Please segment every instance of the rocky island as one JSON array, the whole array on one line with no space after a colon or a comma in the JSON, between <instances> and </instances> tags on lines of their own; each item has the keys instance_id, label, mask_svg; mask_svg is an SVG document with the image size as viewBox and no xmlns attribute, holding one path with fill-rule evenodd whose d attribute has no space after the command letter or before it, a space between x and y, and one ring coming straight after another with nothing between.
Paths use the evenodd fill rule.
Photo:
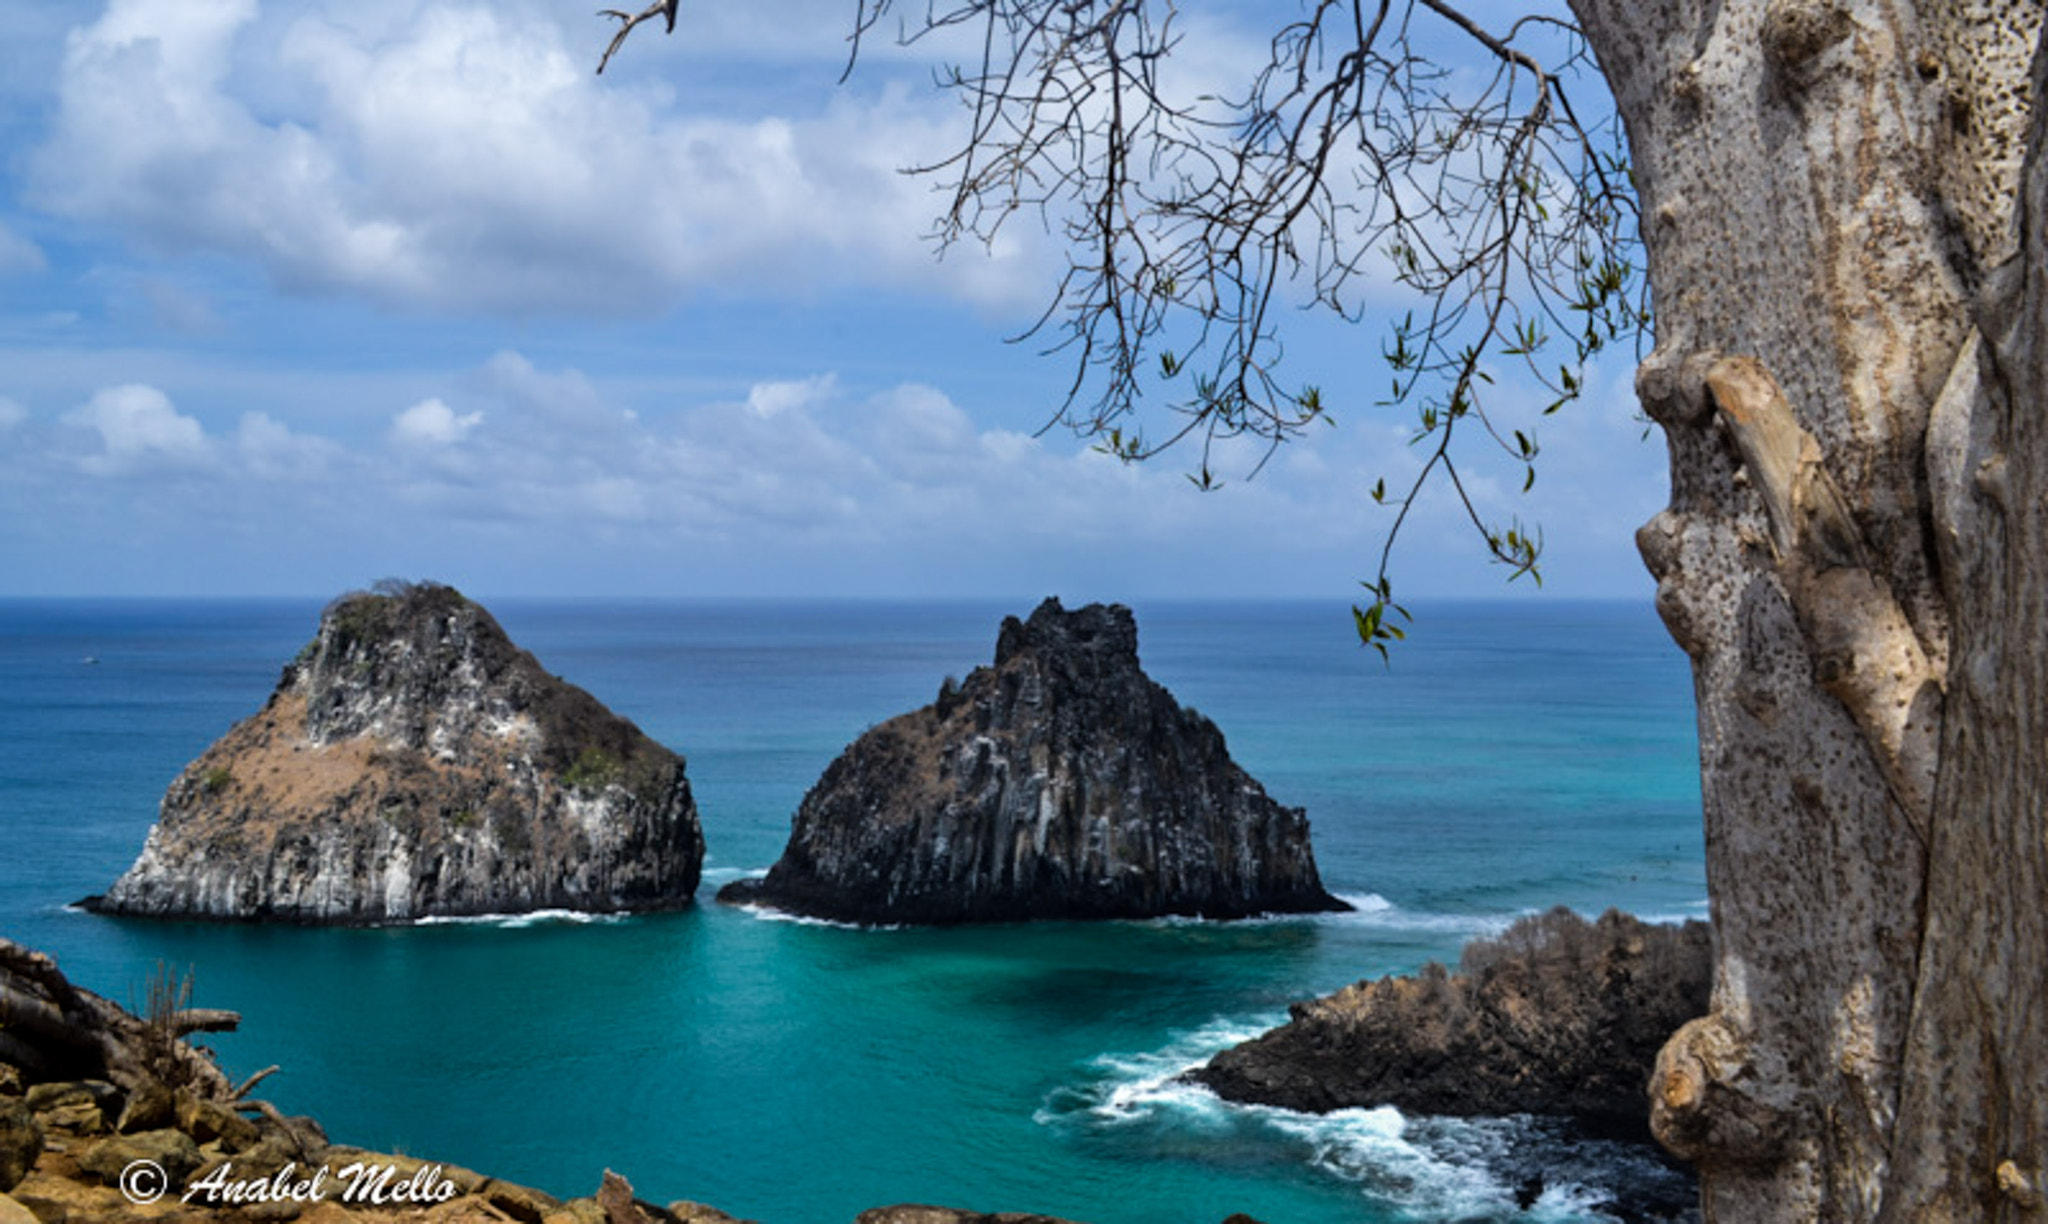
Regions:
<instances>
[{"instance_id":1,"label":"rocky island","mask_svg":"<svg viewBox=\"0 0 2048 1224\"><path fill-rule=\"evenodd\" d=\"M97 912L156 917L356 924L553 909L593 912L672 910L692 903L705 847L683 760L514 645L490 613L449 586L383 583L376 592L347 595L326 608L313 639L287 667L266 705L211 746L170 785L137 862L103 895L83 903Z\"/></svg>"},{"instance_id":2,"label":"rocky island","mask_svg":"<svg viewBox=\"0 0 2048 1224\"><path fill-rule=\"evenodd\" d=\"M1396 1106L1404 1112L1467 1117L1530 1114L1567 1118L1592 1134L1650 1144L1649 1085L1659 1049L1675 1031L1708 1010L1713 978L1708 924L1654 925L1612 910L1592 922L1562 908L1520 920L1499 937L1469 943L1455 975L1435 963L1416 975L1363 981L1318 1000L1293 1005L1289 1023L1222 1053L1189 1076L1229 1100L1319 1114L1350 1107Z\"/></svg>"},{"instance_id":3,"label":"rocky island","mask_svg":"<svg viewBox=\"0 0 2048 1224\"><path fill-rule=\"evenodd\" d=\"M764 879L737 881L719 892L720 901L763 904L792 913L863 924L941 924L1062 918L1131 918L1176 915L1216 918L1347 909L1321 886L1303 811L1282 806L1230 758L1221 731L1145 675L1138 662L1136 621L1125 606L1095 605L1069 611L1050 598L1025 621L1005 619L991 666L976 669L962 684L947 679L934 703L871 728L830 765L799 806L785 851Z\"/></svg>"}]
</instances>

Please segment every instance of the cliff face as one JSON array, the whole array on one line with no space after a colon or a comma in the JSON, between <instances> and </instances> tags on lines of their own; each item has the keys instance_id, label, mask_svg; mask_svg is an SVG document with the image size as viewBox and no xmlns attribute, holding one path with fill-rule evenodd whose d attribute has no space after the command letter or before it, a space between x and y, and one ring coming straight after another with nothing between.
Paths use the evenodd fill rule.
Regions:
<instances>
[{"instance_id":1,"label":"cliff face","mask_svg":"<svg viewBox=\"0 0 2048 1224\"><path fill-rule=\"evenodd\" d=\"M1455 1116L1496 1116L1524 1113L1571 1117L1596 1133L1649 1142L1649 1083L1658 1050L1679 1027L1707 1011L1712 981L1711 941L1706 923L1656 927L1612 910L1592 924L1563 909L1520 921L1498 939L1477 941L1466 949L1458 975L1433 964L1420 975L1361 982L1324 998L1293 1006L1290 1023L1223 1053L1190 1076L1227 1099L1309 1112L1392 1105L1411 1113Z\"/></svg>"},{"instance_id":2,"label":"cliff face","mask_svg":"<svg viewBox=\"0 0 2048 1224\"><path fill-rule=\"evenodd\" d=\"M1228 756L1222 734L1205 718L1180 706L1138 666L1136 626L1128 608L1097 605L1069 612L1050 599L1025 622L1009 617L1001 629L993 666L978 669L956 688L949 679L935 703L873 728L835 760L800 805L786 850L764 880L739 881L719 893L722 901L763 903L792 912L866 924L1197 915L1221 918L1345 908L1321 887L1303 812L1278 805Z\"/></svg>"},{"instance_id":3,"label":"cliff face","mask_svg":"<svg viewBox=\"0 0 2048 1224\"><path fill-rule=\"evenodd\" d=\"M586 911L675 909L690 904L699 878L704 843L682 760L513 645L490 614L449 587L426 585L341 599L324 613L316 636L287 668L265 708L229 731L171 783L139 859L91 908L122 914L353 924L556 908Z\"/></svg>"}]
</instances>

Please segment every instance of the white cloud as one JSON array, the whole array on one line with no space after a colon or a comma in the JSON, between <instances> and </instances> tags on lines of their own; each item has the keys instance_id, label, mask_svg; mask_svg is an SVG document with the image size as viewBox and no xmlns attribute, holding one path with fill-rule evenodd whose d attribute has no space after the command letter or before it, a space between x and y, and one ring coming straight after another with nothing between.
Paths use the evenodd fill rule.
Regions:
<instances>
[{"instance_id":1,"label":"white cloud","mask_svg":"<svg viewBox=\"0 0 2048 1224\"><path fill-rule=\"evenodd\" d=\"M251 476L273 481L294 480L303 481L323 479L349 463L345 449L328 439L296 432L266 413L251 412L242 415L235 438L237 455Z\"/></svg>"},{"instance_id":2,"label":"white cloud","mask_svg":"<svg viewBox=\"0 0 2048 1224\"><path fill-rule=\"evenodd\" d=\"M26 421L28 416L27 410L17 402L5 396L0 396L0 433L8 432Z\"/></svg>"},{"instance_id":3,"label":"white cloud","mask_svg":"<svg viewBox=\"0 0 2048 1224\"><path fill-rule=\"evenodd\" d=\"M158 470L192 470L206 466L213 460L213 448L198 419L179 413L165 393L148 385L130 384L100 391L86 404L63 415L64 423L96 431L103 447L100 452L81 459L81 467L94 475L111 476Z\"/></svg>"},{"instance_id":4,"label":"white cloud","mask_svg":"<svg viewBox=\"0 0 2048 1224\"><path fill-rule=\"evenodd\" d=\"M392 436L394 441L402 445L417 446L447 446L461 441L483 420L483 413L479 411L459 415L440 399L432 398L420 402L393 417Z\"/></svg>"},{"instance_id":5,"label":"white cloud","mask_svg":"<svg viewBox=\"0 0 2048 1224\"><path fill-rule=\"evenodd\" d=\"M1377 475L1394 485L1416 457L1394 421L1310 433L1250 482L1234 470L1224 492L1199 495L1182 476L1194 454L1127 466L1057 433L1042 439L980 423L944 390L921 383L851 390L835 375L764 381L709 402L628 392L506 350L467 372L443 375L444 395L389 399L388 428L344 443L275 412L250 411L215 438L148 384L109 387L47 429L2 399L0 510L56 524L88 507L102 520L147 519L161 538L237 539L273 549L290 547L286 524L316 524L335 552L371 569L458 575L489 566L500 589L548 590L566 574L606 591L1014 592L1055 589L1072 580L1109 595L1166 590L1188 594L1349 593L1351 580L1370 576L1391 512L1374 510L1364 493ZM1646 445L1635 477L1616 478L1610 457L1640 431L1625 413L1625 379L1597 385L1583 414L1553 419L1534 498L1516 496L1519 470L1468 464L1467 487L1490 519L1516 514L1551 527L1553 588L1571 592L1632 570L1628 537L1659 503L1657 447ZM1498 592L1502 571L1487 566L1463 510L1440 483L1411 516L1394 560L1398 588ZM621 408L618 395L637 394L638 415ZM165 487L164 472L196 477Z\"/></svg>"},{"instance_id":6,"label":"white cloud","mask_svg":"<svg viewBox=\"0 0 2048 1224\"><path fill-rule=\"evenodd\" d=\"M919 285L990 302L1031 301L1045 286L1037 266L1015 252L994 264L968 251L939 270L923 238L936 206L927 184L898 173L904 164L933 154L958 121L945 100L889 88L830 95L831 64L816 62L817 89L752 88L761 115L741 121L687 108L679 90L591 73L604 29L512 7L419 0L377 6L375 13L259 12L253 0L111 0L102 18L69 37L52 135L31 159L31 196L49 211L111 224L153 248L223 252L257 262L282 284L446 309L643 311L708 287L785 296L856 284ZM644 58L675 52L652 38L634 49Z\"/></svg>"},{"instance_id":7,"label":"white cloud","mask_svg":"<svg viewBox=\"0 0 2048 1224\"><path fill-rule=\"evenodd\" d=\"M774 381L759 383L750 389L746 402L746 409L762 420L771 420L789 411L800 411L813 404L820 403L836 389L837 379L830 374L793 381Z\"/></svg>"}]
</instances>

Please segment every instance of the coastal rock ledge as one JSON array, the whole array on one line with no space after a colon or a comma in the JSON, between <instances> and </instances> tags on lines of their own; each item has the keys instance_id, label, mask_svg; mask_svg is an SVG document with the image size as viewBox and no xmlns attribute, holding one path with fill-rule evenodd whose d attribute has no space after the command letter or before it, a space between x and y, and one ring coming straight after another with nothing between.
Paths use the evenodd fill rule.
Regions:
<instances>
[{"instance_id":1,"label":"coastal rock ledge","mask_svg":"<svg viewBox=\"0 0 2048 1224\"><path fill-rule=\"evenodd\" d=\"M1289 1023L1222 1053L1187 1077L1231 1101L1316 1113L1392 1105L1407 1113L1461 1117L1530 1114L1570 1119L1590 1135L1649 1144L1649 1085L1658 1050L1679 1027L1707 1011L1714 968L1708 924L1654 925L1612 909L1593 923L1561 908L1521 919L1500 936L1467 944L1455 975L1434 962L1417 975L1362 981L1327 997L1293 1005Z\"/></svg>"},{"instance_id":2,"label":"coastal rock ledge","mask_svg":"<svg viewBox=\"0 0 2048 1224\"><path fill-rule=\"evenodd\" d=\"M671 910L691 904L705 847L683 760L516 647L489 612L446 585L389 583L338 599L323 612L317 635L287 667L264 708L229 731L172 782L137 862L103 895L82 903L97 912L144 916L361 925L549 909L595 912Z\"/></svg>"},{"instance_id":3,"label":"coastal rock ledge","mask_svg":"<svg viewBox=\"0 0 2048 1224\"><path fill-rule=\"evenodd\" d=\"M872 728L832 763L798 808L787 847L764 879L737 881L719 892L721 902L761 904L800 915L863 924L917 924L1181 915L1215 918L1346 909L1320 883L1303 811L1279 805L1229 757L1222 732L1146 676L1139 665L1134 617L1125 606L1093 605L1069 612L1052 598L1025 620L1005 619L991 667L978 668L961 684L948 678L934 703Z\"/></svg>"}]
</instances>

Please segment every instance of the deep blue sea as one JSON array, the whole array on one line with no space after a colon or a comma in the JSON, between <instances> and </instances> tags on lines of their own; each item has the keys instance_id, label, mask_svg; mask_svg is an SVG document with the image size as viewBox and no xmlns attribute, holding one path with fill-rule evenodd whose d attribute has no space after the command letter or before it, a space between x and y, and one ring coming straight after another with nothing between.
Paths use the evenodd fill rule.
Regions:
<instances>
[{"instance_id":1,"label":"deep blue sea","mask_svg":"<svg viewBox=\"0 0 2048 1224\"><path fill-rule=\"evenodd\" d=\"M1239 1211L1271 1224L1605 1219L1594 1206L1637 1169L1617 1150L1545 1158L1547 1189L1528 1211L1515 1206L1513 1164L1540 1140L1524 1120L1454 1122L1359 1109L1321 1118L1224 1105L1174 1078L1212 1052L1284 1019L1287 1002L1457 954L1462 941L1554 904L1674 919L1706 913L1693 710L1688 668L1646 604L1533 601L1424 607L1390 667L1355 642L1343 604L1137 604L1141 652L1148 673L1221 725L1235 757L1280 801L1308 809L1325 886L1358 905L1352 914L1226 924L1179 921L866 931L768 918L711 904L716 886L773 862L800 797L846 743L991 658L1000 618L1028 604L486 601L517 643L687 757L710 849L699 908L679 915L591 921L528 918L361 931L167 924L89 916L66 906L107 886L134 859L171 777L233 723L257 709L316 624L321 601L0 601L0 934L51 952L80 984L133 1004L159 962L195 974L195 1004L240 1009L243 1031L213 1040L232 1074L281 1064L262 1091L288 1112L316 1115L338 1141L448 1160L568 1196L593 1192L609 1166L654 1202L690 1197L769 1224L848 1224L863 1207L909 1201L1048 1213L1099 1224L1211 1224Z\"/></svg>"}]
</instances>

